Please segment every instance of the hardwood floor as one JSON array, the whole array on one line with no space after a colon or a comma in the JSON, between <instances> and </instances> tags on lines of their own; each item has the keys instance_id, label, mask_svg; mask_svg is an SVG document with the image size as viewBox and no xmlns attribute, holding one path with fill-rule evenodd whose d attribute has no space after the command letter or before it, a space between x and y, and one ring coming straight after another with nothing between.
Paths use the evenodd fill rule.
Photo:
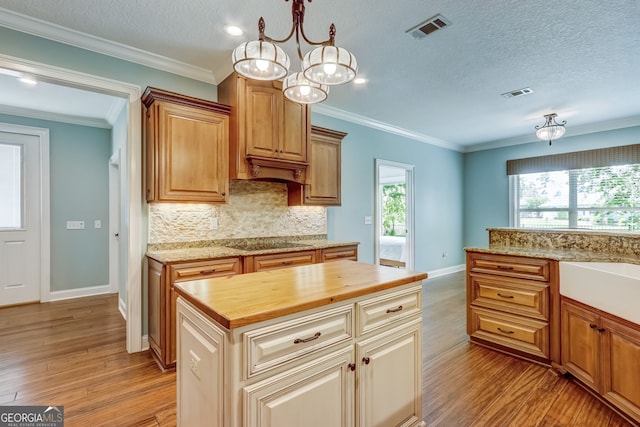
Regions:
<instances>
[{"instance_id":1,"label":"hardwood floor","mask_svg":"<svg viewBox=\"0 0 640 427\"><path fill-rule=\"evenodd\" d=\"M148 352L128 355L125 348L125 324L117 308L117 296L110 295L0 309L0 405L65 405L65 426L175 426L175 372L161 372ZM580 427L631 426L627 422L572 381L556 376L550 369L468 343L465 328L465 275L461 272L440 278L428 279L424 288L424 418L428 426L458 427L469 426L573 426Z\"/></svg>"}]
</instances>

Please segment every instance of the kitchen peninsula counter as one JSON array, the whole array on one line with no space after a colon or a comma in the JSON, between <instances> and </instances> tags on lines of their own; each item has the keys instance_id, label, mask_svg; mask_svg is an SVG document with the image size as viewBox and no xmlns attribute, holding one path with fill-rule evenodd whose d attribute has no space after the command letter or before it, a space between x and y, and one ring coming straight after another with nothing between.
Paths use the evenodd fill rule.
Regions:
<instances>
[{"instance_id":1,"label":"kitchen peninsula counter","mask_svg":"<svg viewBox=\"0 0 640 427\"><path fill-rule=\"evenodd\" d=\"M591 251L564 249L552 249L504 246L494 246L489 248L470 247L465 248L465 251L498 255L506 255L546 259L557 261L582 262L606 262L625 263L640 264L640 258L636 256L631 256Z\"/></svg>"},{"instance_id":2,"label":"kitchen peninsula counter","mask_svg":"<svg viewBox=\"0 0 640 427\"><path fill-rule=\"evenodd\" d=\"M428 274L344 260L336 261L221 278L206 279L176 283L177 301L177 408L178 426L212 425L233 427L267 425L277 425L281 427L352 425L385 426L391 425L424 426L422 419L422 282Z\"/></svg>"}]
</instances>

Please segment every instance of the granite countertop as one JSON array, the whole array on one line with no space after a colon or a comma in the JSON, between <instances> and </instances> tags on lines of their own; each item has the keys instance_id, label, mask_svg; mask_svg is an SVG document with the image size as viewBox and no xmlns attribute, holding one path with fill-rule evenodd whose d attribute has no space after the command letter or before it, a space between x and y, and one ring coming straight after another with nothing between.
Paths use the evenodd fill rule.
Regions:
<instances>
[{"instance_id":1,"label":"granite countertop","mask_svg":"<svg viewBox=\"0 0 640 427\"><path fill-rule=\"evenodd\" d=\"M161 247L152 247L146 252L146 256L163 263L202 260L241 256L248 256L320 249L357 245L360 242L340 241L313 238L307 239L294 237L278 239L277 241L284 244L290 243L292 246L273 248L265 248L248 250L229 247L241 244L253 244L257 247L261 243L267 244L273 243L273 239L243 239L224 241L203 243L195 247L186 244L181 246L165 248Z\"/></svg>"},{"instance_id":2,"label":"granite countertop","mask_svg":"<svg viewBox=\"0 0 640 427\"><path fill-rule=\"evenodd\" d=\"M322 263L221 278L205 279L176 283L175 288L180 296L200 309L208 316L226 329L231 329L256 323L358 297L427 279L427 274L351 261L342 260L328 263Z\"/></svg>"},{"instance_id":3,"label":"granite countertop","mask_svg":"<svg viewBox=\"0 0 640 427\"><path fill-rule=\"evenodd\" d=\"M502 255L507 255L549 259L559 261L588 262L612 262L623 263L640 264L640 259L636 257L600 252L587 251L564 249L554 249L534 248L511 246L492 246L488 248L466 247L465 251Z\"/></svg>"}]
</instances>

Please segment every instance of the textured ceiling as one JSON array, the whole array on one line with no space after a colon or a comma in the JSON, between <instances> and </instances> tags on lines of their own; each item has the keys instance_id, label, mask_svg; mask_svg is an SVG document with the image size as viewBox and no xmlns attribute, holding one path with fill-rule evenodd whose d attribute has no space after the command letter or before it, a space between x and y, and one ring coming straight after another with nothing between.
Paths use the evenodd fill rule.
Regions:
<instances>
[{"instance_id":1,"label":"textured ceiling","mask_svg":"<svg viewBox=\"0 0 640 427\"><path fill-rule=\"evenodd\" d=\"M336 43L356 53L362 76L369 80L362 86L348 85L332 88L325 104L333 115L343 111L408 131L429 140L463 150L473 146L489 146L495 142L521 142L534 139L534 125L543 123L543 114L557 112L560 120L567 120L567 136L597 122L640 124L640 4L639 0L568 0L551 4L540 0L405 0L401 1L363 0L316 0L306 5L306 33L315 40L325 40L331 21L337 26ZM203 71L216 83L231 72L230 55L236 44L257 37L256 22L264 15L268 35L278 39L287 34L290 26L290 3L282 0L191 0L184 2L168 0L0 0L2 8L178 61ZM452 25L421 40L413 39L404 31L439 13L446 17ZM505 100L501 93L529 86L534 94ZM234 38L225 34L222 27L227 24L237 24L246 31L244 36ZM292 68L298 66L292 41L285 46L292 57Z\"/></svg>"}]
</instances>

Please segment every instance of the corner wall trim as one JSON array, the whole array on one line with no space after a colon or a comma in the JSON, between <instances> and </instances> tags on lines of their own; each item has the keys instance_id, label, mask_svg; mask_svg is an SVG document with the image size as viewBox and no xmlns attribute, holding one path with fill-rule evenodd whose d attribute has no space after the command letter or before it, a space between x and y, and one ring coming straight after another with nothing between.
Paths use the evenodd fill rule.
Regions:
<instances>
[{"instance_id":1,"label":"corner wall trim","mask_svg":"<svg viewBox=\"0 0 640 427\"><path fill-rule=\"evenodd\" d=\"M118 308L124 320L126 321L127 318L126 313L126 304L122 298L120 296L119 299Z\"/></svg>"}]
</instances>

